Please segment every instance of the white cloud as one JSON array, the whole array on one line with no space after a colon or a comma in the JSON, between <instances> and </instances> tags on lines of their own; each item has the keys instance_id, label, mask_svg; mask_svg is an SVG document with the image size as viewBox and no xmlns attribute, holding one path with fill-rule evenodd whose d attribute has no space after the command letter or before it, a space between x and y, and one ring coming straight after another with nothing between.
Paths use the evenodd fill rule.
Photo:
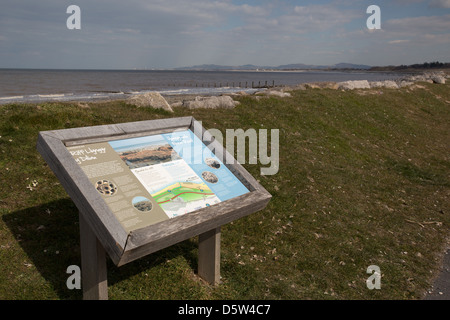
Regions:
<instances>
[{"instance_id":1,"label":"white cloud","mask_svg":"<svg viewBox=\"0 0 450 320\"><path fill-rule=\"evenodd\" d=\"M394 40L387 42L390 44L398 44L407 43L411 41L409 40Z\"/></svg>"},{"instance_id":2,"label":"white cloud","mask_svg":"<svg viewBox=\"0 0 450 320\"><path fill-rule=\"evenodd\" d=\"M421 3L427 1L425 0L394 0L391 2L400 4L405 5L407 5L417 3Z\"/></svg>"},{"instance_id":3,"label":"white cloud","mask_svg":"<svg viewBox=\"0 0 450 320\"><path fill-rule=\"evenodd\" d=\"M450 0L432 0L430 3L430 7L441 8L450 8Z\"/></svg>"},{"instance_id":4,"label":"white cloud","mask_svg":"<svg viewBox=\"0 0 450 320\"><path fill-rule=\"evenodd\" d=\"M397 19L393 19L386 21L383 25L383 29L392 32L406 32L413 35L418 35L426 33L446 32L446 33L450 32L450 13L449 15L435 16L426 16L407 18Z\"/></svg>"},{"instance_id":5,"label":"white cloud","mask_svg":"<svg viewBox=\"0 0 450 320\"><path fill-rule=\"evenodd\" d=\"M308 34L312 34L329 30L335 34L337 28L342 28L348 23L357 17L361 17L361 13L358 13L352 9L342 9L338 7L330 5L311 5L307 6L295 6L286 13L278 15L266 16L259 16L247 17L245 20L245 25L236 29L240 31L260 36L264 35L268 37L272 35L280 37L286 36Z\"/></svg>"}]
</instances>

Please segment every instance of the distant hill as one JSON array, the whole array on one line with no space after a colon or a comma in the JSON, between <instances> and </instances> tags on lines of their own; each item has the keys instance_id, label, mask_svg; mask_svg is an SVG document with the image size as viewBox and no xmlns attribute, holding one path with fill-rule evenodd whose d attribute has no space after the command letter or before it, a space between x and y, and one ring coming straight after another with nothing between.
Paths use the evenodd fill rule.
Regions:
<instances>
[{"instance_id":1,"label":"distant hill","mask_svg":"<svg viewBox=\"0 0 450 320\"><path fill-rule=\"evenodd\" d=\"M291 64L276 66L258 66L250 64L237 66L228 66L211 64L207 64L185 67L175 68L175 70L187 70L210 71L215 71L238 70L273 70L328 70L347 69L368 70L373 67L366 65L362 65L347 63L340 63L333 65L308 65L298 63L300 64Z\"/></svg>"},{"instance_id":2,"label":"distant hill","mask_svg":"<svg viewBox=\"0 0 450 320\"><path fill-rule=\"evenodd\" d=\"M421 71L425 70L442 69L450 69L450 63L442 63L437 61L435 62L427 62L420 64L407 65L393 66L379 66L373 67L372 66L371 71Z\"/></svg>"}]
</instances>

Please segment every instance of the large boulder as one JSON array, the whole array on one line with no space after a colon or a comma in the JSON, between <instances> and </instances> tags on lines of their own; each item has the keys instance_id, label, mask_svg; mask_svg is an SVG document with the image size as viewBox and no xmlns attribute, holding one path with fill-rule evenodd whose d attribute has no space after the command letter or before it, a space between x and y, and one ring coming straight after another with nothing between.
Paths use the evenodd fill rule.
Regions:
<instances>
[{"instance_id":1,"label":"large boulder","mask_svg":"<svg viewBox=\"0 0 450 320\"><path fill-rule=\"evenodd\" d=\"M397 83L391 80L387 80L385 81L378 81L370 82L370 87L373 88L383 88L394 89L398 89L399 87Z\"/></svg>"},{"instance_id":2,"label":"large boulder","mask_svg":"<svg viewBox=\"0 0 450 320\"><path fill-rule=\"evenodd\" d=\"M235 101L229 96L220 96L202 97L198 96L193 100L188 100L183 102L183 106L192 109L202 108L213 109L221 108L230 109L234 108L240 102Z\"/></svg>"},{"instance_id":3,"label":"large boulder","mask_svg":"<svg viewBox=\"0 0 450 320\"><path fill-rule=\"evenodd\" d=\"M446 82L446 78L442 75L433 75L431 78L432 81L437 84L445 84Z\"/></svg>"},{"instance_id":4,"label":"large boulder","mask_svg":"<svg viewBox=\"0 0 450 320\"><path fill-rule=\"evenodd\" d=\"M167 102L165 98L158 92L147 92L147 93L132 95L127 101L127 103L135 105L139 107L149 107L157 109L162 109L170 112L174 112L173 111L171 107Z\"/></svg>"},{"instance_id":5,"label":"large boulder","mask_svg":"<svg viewBox=\"0 0 450 320\"><path fill-rule=\"evenodd\" d=\"M338 85L338 89L345 90L364 89L370 89L370 85L368 81L366 80L357 80L355 81L351 81L339 82Z\"/></svg>"}]
</instances>

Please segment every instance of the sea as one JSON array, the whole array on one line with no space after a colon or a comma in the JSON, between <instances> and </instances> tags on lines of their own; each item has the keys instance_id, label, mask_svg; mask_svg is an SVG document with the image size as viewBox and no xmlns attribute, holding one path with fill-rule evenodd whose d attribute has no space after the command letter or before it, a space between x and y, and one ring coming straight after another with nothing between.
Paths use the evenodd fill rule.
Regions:
<instances>
[{"instance_id":1,"label":"sea","mask_svg":"<svg viewBox=\"0 0 450 320\"><path fill-rule=\"evenodd\" d=\"M244 91L251 93L267 86L291 86L306 83L331 81L336 82L352 80L364 80L373 81L394 80L405 76L400 74L359 71L205 71L153 70L49 70L27 69L0 69L0 104L29 102L62 101L86 101L112 99L125 99L132 95L153 91L157 91L164 95L178 95L195 94L202 95L223 94Z\"/></svg>"}]
</instances>

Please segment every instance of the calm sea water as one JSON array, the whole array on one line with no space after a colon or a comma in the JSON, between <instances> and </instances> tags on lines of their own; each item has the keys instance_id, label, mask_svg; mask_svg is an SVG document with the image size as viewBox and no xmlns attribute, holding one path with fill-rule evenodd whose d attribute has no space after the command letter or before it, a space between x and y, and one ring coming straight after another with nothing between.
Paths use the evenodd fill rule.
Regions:
<instances>
[{"instance_id":1,"label":"calm sea water","mask_svg":"<svg viewBox=\"0 0 450 320\"><path fill-rule=\"evenodd\" d=\"M366 80L373 81L390 80L401 76L390 73L348 72L278 72L256 71L137 71L97 70L36 70L14 69L0 69L0 104L15 102L28 102L54 100L90 100L110 98L121 98L133 94L151 91L158 91L163 94L208 94L234 92L243 90L252 91L251 87L262 85L293 85L310 82L329 81Z\"/></svg>"}]
</instances>

